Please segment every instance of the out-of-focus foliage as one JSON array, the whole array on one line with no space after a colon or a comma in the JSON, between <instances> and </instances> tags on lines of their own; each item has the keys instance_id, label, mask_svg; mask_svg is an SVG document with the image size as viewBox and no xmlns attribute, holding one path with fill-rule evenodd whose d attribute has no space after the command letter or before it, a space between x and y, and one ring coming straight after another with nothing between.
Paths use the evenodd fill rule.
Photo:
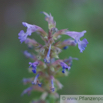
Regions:
<instances>
[{"instance_id":1,"label":"out-of-focus foliage","mask_svg":"<svg viewBox=\"0 0 103 103\"><path fill-rule=\"evenodd\" d=\"M59 78L59 79L64 86L63 90L58 91L60 95L61 94L93 94L91 95L98 94L103 94L103 79L102 81L103 75L102 76L103 70L103 45L103 39L102 41L103 35L102 31L103 27L103 0L29 0L31 1L25 0L1 0L0 3L0 103L28 103L32 98L37 99L35 98L39 98L40 93L39 92L35 92L33 93L29 96L25 95L22 97L20 96L23 90L29 86L24 86L21 81L23 77L28 77L33 76L33 74L29 74L27 69L29 66L28 62L30 61L23 55L23 51L27 49L27 45L26 47L23 42L21 45L18 39L18 34L21 29L26 30L22 25L23 21L27 22L31 24L35 24L41 27L45 30L47 31L47 23L44 19L44 15L43 15L39 12L44 11L45 11L52 14L57 24L57 27L59 30L65 28L63 29L68 28L68 30L72 31L74 30L80 32L78 31L86 30L85 38L87 39L89 43L87 46L86 50L82 53L79 52L78 47L70 47L66 50L63 51L60 55L61 58L69 57L70 56L79 58L79 60L73 62L72 68L68 77ZM39 37L35 32L33 36L31 37L33 37L41 43L43 43ZM66 39L67 37L68 36L63 36L62 40Z\"/></svg>"}]
</instances>

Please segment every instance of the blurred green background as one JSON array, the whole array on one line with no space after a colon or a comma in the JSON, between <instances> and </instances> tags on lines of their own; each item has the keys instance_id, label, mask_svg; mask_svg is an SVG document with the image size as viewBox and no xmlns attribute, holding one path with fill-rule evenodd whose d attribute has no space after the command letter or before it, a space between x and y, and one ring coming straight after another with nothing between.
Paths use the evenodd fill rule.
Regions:
<instances>
[{"instance_id":1,"label":"blurred green background","mask_svg":"<svg viewBox=\"0 0 103 103\"><path fill-rule=\"evenodd\" d=\"M60 29L58 30L67 28L71 31L81 31L86 30L87 32L84 37L88 40L89 43L83 53L80 53L78 47L69 47L69 49L68 50L64 50L60 55L61 58L66 58L70 56L79 58L79 60L73 62L73 65L69 76L60 78L59 79L64 86L63 89L58 91L61 95L77 94L94 95L102 95L103 93L103 0L0 0L0 103L27 103L34 98L38 98L40 94L39 92L34 92L29 96L25 95L22 97L20 96L23 90L27 88L29 86L27 85L23 85L21 81L23 77L28 77L26 78L33 76L33 74L28 73L27 69L29 66L28 62L31 60L27 59L26 59L22 52L25 50L27 50L27 46L23 43L21 44L18 38L18 34L20 30L25 30L26 32L26 28L21 25L23 21L40 26L41 27L46 31L47 31L47 23L44 19L44 15L39 12L44 11L52 14L57 24L57 28ZM39 37L35 34L33 37L41 43L42 43ZM67 36L62 36L63 40L67 38Z\"/></svg>"}]
</instances>

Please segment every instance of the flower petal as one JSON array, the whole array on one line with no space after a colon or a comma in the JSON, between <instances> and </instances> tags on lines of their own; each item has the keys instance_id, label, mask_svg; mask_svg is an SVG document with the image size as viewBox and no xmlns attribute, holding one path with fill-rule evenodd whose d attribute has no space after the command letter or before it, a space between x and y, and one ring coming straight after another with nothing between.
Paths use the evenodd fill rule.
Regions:
<instances>
[{"instance_id":1,"label":"flower petal","mask_svg":"<svg viewBox=\"0 0 103 103\"><path fill-rule=\"evenodd\" d=\"M22 30L21 30L18 35L19 37L17 38L19 38L21 43L26 40L27 36L27 34Z\"/></svg>"},{"instance_id":2,"label":"flower petal","mask_svg":"<svg viewBox=\"0 0 103 103\"><path fill-rule=\"evenodd\" d=\"M83 36L85 35L83 34L87 32L85 30L81 32L69 31L65 33L76 40L76 41L77 43L79 39Z\"/></svg>"},{"instance_id":3,"label":"flower petal","mask_svg":"<svg viewBox=\"0 0 103 103\"><path fill-rule=\"evenodd\" d=\"M83 52L84 51L86 46L87 46L88 42L87 39L83 39L83 40L78 42L78 47L80 50L80 52Z\"/></svg>"}]
</instances>

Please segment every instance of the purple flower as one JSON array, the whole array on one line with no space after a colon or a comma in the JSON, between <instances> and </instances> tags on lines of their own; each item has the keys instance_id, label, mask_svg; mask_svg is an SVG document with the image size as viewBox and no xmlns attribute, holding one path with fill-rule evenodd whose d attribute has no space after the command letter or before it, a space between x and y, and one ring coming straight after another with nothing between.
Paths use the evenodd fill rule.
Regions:
<instances>
[{"instance_id":1,"label":"purple flower","mask_svg":"<svg viewBox=\"0 0 103 103\"><path fill-rule=\"evenodd\" d=\"M42 36L45 37L47 36L47 33L40 27L36 25L32 25L25 22L22 22L22 23L26 28L27 26L27 30L25 34L23 30L20 31L18 35L19 35L19 38L21 43L26 40L27 36L30 36L31 34L32 33L37 31L37 32L41 33Z\"/></svg>"},{"instance_id":2,"label":"purple flower","mask_svg":"<svg viewBox=\"0 0 103 103\"><path fill-rule=\"evenodd\" d=\"M23 78L23 81L24 85L31 82L31 78Z\"/></svg>"},{"instance_id":3,"label":"purple flower","mask_svg":"<svg viewBox=\"0 0 103 103\"><path fill-rule=\"evenodd\" d=\"M22 92L21 96L22 96L27 93L29 96L30 94L33 89L33 87L30 87L26 89Z\"/></svg>"},{"instance_id":4,"label":"purple flower","mask_svg":"<svg viewBox=\"0 0 103 103\"><path fill-rule=\"evenodd\" d=\"M38 30L40 28L38 26L29 24L25 22L22 22L22 23L26 28L27 26L27 30L26 34L30 36L32 32L34 32Z\"/></svg>"},{"instance_id":5,"label":"purple flower","mask_svg":"<svg viewBox=\"0 0 103 103\"><path fill-rule=\"evenodd\" d=\"M64 60L64 62L68 63L68 64L71 68L72 64L73 59L74 60L78 60L78 58L73 58L70 56L69 58Z\"/></svg>"},{"instance_id":6,"label":"purple flower","mask_svg":"<svg viewBox=\"0 0 103 103\"><path fill-rule=\"evenodd\" d=\"M61 62L60 61L60 66L61 64L63 71L62 69L62 73L66 73L65 72L66 69L70 70L71 67L66 64L67 63Z\"/></svg>"},{"instance_id":7,"label":"purple flower","mask_svg":"<svg viewBox=\"0 0 103 103\"><path fill-rule=\"evenodd\" d=\"M17 38L19 38L21 43L26 40L27 36L27 34L22 30L21 30L18 35L19 37Z\"/></svg>"},{"instance_id":8,"label":"purple flower","mask_svg":"<svg viewBox=\"0 0 103 103\"><path fill-rule=\"evenodd\" d=\"M81 42L80 39L81 37L85 35L83 34L87 32L85 30L81 32L69 31L68 30L65 34L70 36L70 37L74 38L76 43L78 43L78 47L80 50L80 52L84 52L82 51L85 50L86 45L87 47L88 41L85 39L84 38Z\"/></svg>"},{"instance_id":9,"label":"purple flower","mask_svg":"<svg viewBox=\"0 0 103 103\"><path fill-rule=\"evenodd\" d=\"M44 60L45 63L50 63L50 54L51 48L51 44L50 44L48 52L46 58Z\"/></svg>"},{"instance_id":10,"label":"purple flower","mask_svg":"<svg viewBox=\"0 0 103 103\"><path fill-rule=\"evenodd\" d=\"M31 83L36 85L37 83L37 79L38 81L39 74L37 74L33 82Z\"/></svg>"},{"instance_id":11,"label":"purple flower","mask_svg":"<svg viewBox=\"0 0 103 103\"><path fill-rule=\"evenodd\" d=\"M51 89L53 93L55 90L53 79L54 79L52 75L51 80Z\"/></svg>"},{"instance_id":12,"label":"purple flower","mask_svg":"<svg viewBox=\"0 0 103 103\"><path fill-rule=\"evenodd\" d=\"M33 55L28 52L29 51L24 51L24 55L28 58L33 58Z\"/></svg>"},{"instance_id":13,"label":"purple flower","mask_svg":"<svg viewBox=\"0 0 103 103\"><path fill-rule=\"evenodd\" d=\"M32 71L34 73L36 73L37 66L39 65L39 62L37 61L33 63L29 62L31 68L32 67L33 68Z\"/></svg>"},{"instance_id":14,"label":"purple flower","mask_svg":"<svg viewBox=\"0 0 103 103\"><path fill-rule=\"evenodd\" d=\"M47 33L40 27L36 25L32 25L25 22L22 22L22 23L26 28L27 26L27 29L26 34L30 36L32 34L30 33L37 32L41 33L41 35L45 37L46 35L47 37Z\"/></svg>"},{"instance_id":15,"label":"purple flower","mask_svg":"<svg viewBox=\"0 0 103 103\"><path fill-rule=\"evenodd\" d=\"M60 68L63 74L64 73L63 75L68 75L68 72L65 72L70 70L72 65L72 62L74 59L77 60L79 59L70 57L66 59L59 59L59 53L61 53L63 48L64 50L66 49L70 46L74 46L78 45L80 52L83 52L85 49L88 43L89 42L85 39L81 40L81 36L82 38L86 32L85 30L81 32L69 31L67 29L63 29L59 30L56 28L56 23L53 18L51 14L48 14L45 12L42 13L45 15L45 20L47 21L48 25L48 33L47 33L40 27L36 25L29 24L25 22L22 22L23 26L25 26L27 29L25 33L23 30L20 31L18 35L21 43L23 42L28 45L29 48L31 48L36 51L36 54L32 54L27 51L24 51L24 55L34 60L34 62L29 62L29 71L34 73L36 74L35 77L29 78L24 78L23 81L24 84L30 83L33 85L22 92L22 95L26 94L24 93L30 94L32 90L36 90L44 93L42 94L41 98L37 101L31 101L34 103L44 103L46 102L46 98L48 94L51 94L51 92L55 92L53 94L55 98L54 98L56 102L56 100L59 96L57 92L56 92L57 90L62 88L63 86L55 77L60 76L62 76L60 72L59 73ZM28 37L34 32L36 32L41 38L44 42L45 43L41 44L35 40ZM70 38L61 42L61 38L60 40L62 34L64 35L68 35ZM37 66L41 67L37 69ZM42 79L43 81L43 86L42 83ZM49 88L47 87L50 86ZM45 87L44 85L45 83ZM57 73L57 76L56 75Z\"/></svg>"}]
</instances>

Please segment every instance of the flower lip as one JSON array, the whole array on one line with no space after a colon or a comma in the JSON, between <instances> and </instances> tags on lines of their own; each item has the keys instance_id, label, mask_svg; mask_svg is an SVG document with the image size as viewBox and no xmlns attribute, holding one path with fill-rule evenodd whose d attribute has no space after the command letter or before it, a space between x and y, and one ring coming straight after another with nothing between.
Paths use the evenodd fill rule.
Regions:
<instances>
[{"instance_id":1,"label":"flower lip","mask_svg":"<svg viewBox=\"0 0 103 103\"><path fill-rule=\"evenodd\" d=\"M21 40L20 41L21 43L25 41L27 37L27 34L22 30L21 30L18 35L19 37L17 38Z\"/></svg>"},{"instance_id":2,"label":"flower lip","mask_svg":"<svg viewBox=\"0 0 103 103\"><path fill-rule=\"evenodd\" d=\"M86 48L88 43L87 39L84 38L83 40L78 43L78 48L79 48L81 53L85 50L85 46Z\"/></svg>"},{"instance_id":3,"label":"flower lip","mask_svg":"<svg viewBox=\"0 0 103 103\"><path fill-rule=\"evenodd\" d=\"M26 22L22 22L22 25L25 27L27 27Z\"/></svg>"},{"instance_id":4,"label":"flower lip","mask_svg":"<svg viewBox=\"0 0 103 103\"><path fill-rule=\"evenodd\" d=\"M30 61L29 64L30 66L35 68L35 67L39 65L39 62L38 61L31 63Z\"/></svg>"}]
</instances>

